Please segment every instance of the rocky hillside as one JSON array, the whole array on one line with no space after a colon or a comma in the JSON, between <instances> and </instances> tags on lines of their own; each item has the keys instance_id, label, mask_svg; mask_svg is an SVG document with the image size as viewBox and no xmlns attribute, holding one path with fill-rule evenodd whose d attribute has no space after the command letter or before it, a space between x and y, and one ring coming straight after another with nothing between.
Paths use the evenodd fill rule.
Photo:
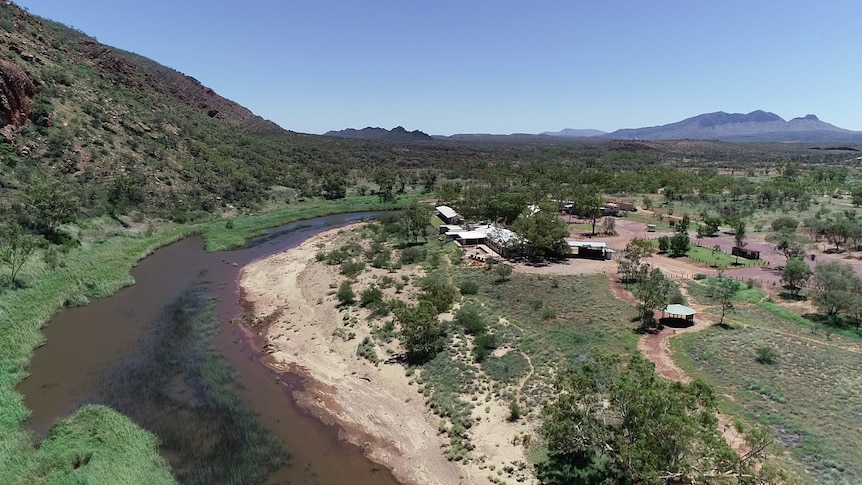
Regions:
<instances>
[{"instance_id":1,"label":"rocky hillside","mask_svg":"<svg viewBox=\"0 0 862 485\"><path fill-rule=\"evenodd\" d=\"M27 187L46 181L76 195L81 216L138 211L183 220L197 213L218 211L219 207L260 205L269 187L276 185L317 190L309 181L343 163L352 155L344 147L323 139L289 132L222 97L194 79L143 57L102 44L78 30L29 14L8 1L0 3L0 187L0 209L21 203Z\"/></svg>"}]
</instances>

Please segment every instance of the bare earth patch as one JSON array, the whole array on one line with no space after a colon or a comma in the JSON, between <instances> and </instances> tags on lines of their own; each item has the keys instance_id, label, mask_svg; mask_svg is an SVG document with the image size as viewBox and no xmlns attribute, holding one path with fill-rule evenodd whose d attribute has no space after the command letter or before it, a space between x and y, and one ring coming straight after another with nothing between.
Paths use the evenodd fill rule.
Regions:
<instances>
[{"instance_id":1,"label":"bare earth patch","mask_svg":"<svg viewBox=\"0 0 862 485\"><path fill-rule=\"evenodd\" d=\"M447 460L443 454L444 438L438 431L440 419L429 411L416 385L400 363L386 363L386 358L377 366L356 355L357 344L370 332L359 325L355 328L356 337L347 340L332 334L343 325L343 314L337 309L333 286L341 280L336 268L314 261L318 243L334 240L343 229L335 229L311 238L296 248L250 264L242 270L240 282L246 299L253 304L256 318L264 318L282 312L267 329L265 346L273 359L267 364L280 371L288 371L305 376L305 388L294 392L294 398L302 406L324 421L337 424L343 431L342 438L363 448L369 458L390 468L398 480L406 484L474 484L491 483L487 478L490 473L483 464L475 462L464 464ZM523 460L522 448L506 444L514 433L500 416L501 410L494 409L478 426L475 453L497 463Z\"/></svg>"}]
</instances>

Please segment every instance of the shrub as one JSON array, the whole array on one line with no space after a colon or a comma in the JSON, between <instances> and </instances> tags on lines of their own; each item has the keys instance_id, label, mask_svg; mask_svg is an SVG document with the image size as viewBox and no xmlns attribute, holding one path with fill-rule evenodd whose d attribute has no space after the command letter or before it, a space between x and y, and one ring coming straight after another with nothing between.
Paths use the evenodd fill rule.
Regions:
<instances>
[{"instance_id":1,"label":"shrub","mask_svg":"<svg viewBox=\"0 0 862 485\"><path fill-rule=\"evenodd\" d=\"M508 281L513 271L512 266L505 264L495 264L494 267L494 272L498 277L496 281L499 282L503 282Z\"/></svg>"},{"instance_id":2,"label":"shrub","mask_svg":"<svg viewBox=\"0 0 862 485\"><path fill-rule=\"evenodd\" d=\"M376 268L387 268L391 264L390 257L390 253L389 250L378 253L373 259L371 265Z\"/></svg>"},{"instance_id":3,"label":"shrub","mask_svg":"<svg viewBox=\"0 0 862 485\"><path fill-rule=\"evenodd\" d=\"M457 295L456 290L453 286L449 285L447 281L441 277L429 277L423 279L421 286L423 293L419 296L419 300L428 302L440 313L447 311L454 301Z\"/></svg>"},{"instance_id":4,"label":"shrub","mask_svg":"<svg viewBox=\"0 0 862 485\"><path fill-rule=\"evenodd\" d=\"M377 364L380 360L376 353L374 341L370 337L366 336L358 346L356 351L357 355L366 359L375 364Z\"/></svg>"},{"instance_id":5,"label":"shrub","mask_svg":"<svg viewBox=\"0 0 862 485\"><path fill-rule=\"evenodd\" d=\"M365 263L361 261L347 260L341 263L340 272L349 278L354 278L360 274L365 268Z\"/></svg>"},{"instance_id":6,"label":"shrub","mask_svg":"<svg viewBox=\"0 0 862 485\"><path fill-rule=\"evenodd\" d=\"M336 296L339 302L343 305L349 305L353 303L355 298L355 294L352 288L352 286L349 280L344 280L341 284L337 293Z\"/></svg>"},{"instance_id":7,"label":"shrub","mask_svg":"<svg viewBox=\"0 0 862 485\"><path fill-rule=\"evenodd\" d=\"M383 294L382 290L375 286L372 286L361 292L360 297L360 305L363 307L368 307L378 303L382 302Z\"/></svg>"},{"instance_id":8,"label":"shrub","mask_svg":"<svg viewBox=\"0 0 862 485\"><path fill-rule=\"evenodd\" d=\"M477 306L472 304L461 307L455 314L455 322L459 325L463 327L468 334L475 335L486 332L486 323Z\"/></svg>"},{"instance_id":9,"label":"shrub","mask_svg":"<svg viewBox=\"0 0 862 485\"><path fill-rule=\"evenodd\" d=\"M694 281L695 280L703 280L707 278L707 275L702 273L698 273L693 276Z\"/></svg>"},{"instance_id":10,"label":"shrub","mask_svg":"<svg viewBox=\"0 0 862 485\"><path fill-rule=\"evenodd\" d=\"M779 352L774 348L766 346L756 348L756 356L755 360L759 363L768 365L772 365L777 363L780 356Z\"/></svg>"},{"instance_id":11,"label":"shrub","mask_svg":"<svg viewBox=\"0 0 862 485\"><path fill-rule=\"evenodd\" d=\"M488 356L493 349L497 348L498 345L496 335L487 333L483 333L476 336L474 340L474 345L473 354L476 362L482 363Z\"/></svg>"},{"instance_id":12,"label":"shrub","mask_svg":"<svg viewBox=\"0 0 862 485\"><path fill-rule=\"evenodd\" d=\"M459 290L462 295L474 295L478 293L479 287L478 282L471 280L466 280L459 283Z\"/></svg>"},{"instance_id":13,"label":"shrub","mask_svg":"<svg viewBox=\"0 0 862 485\"><path fill-rule=\"evenodd\" d=\"M424 247L420 246L412 246L402 250L400 258L402 264L413 264L421 261L425 259L427 251Z\"/></svg>"},{"instance_id":14,"label":"shrub","mask_svg":"<svg viewBox=\"0 0 862 485\"><path fill-rule=\"evenodd\" d=\"M521 411L520 407L516 401L512 401L509 406L510 414L507 421L513 422L518 420L521 416Z\"/></svg>"},{"instance_id":15,"label":"shrub","mask_svg":"<svg viewBox=\"0 0 862 485\"><path fill-rule=\"evenodd\" d=\"M683 305L686 303L684 295L677 289L670 294L668 302L671 304L678 304Z\"/></svg>"}]
</instances>

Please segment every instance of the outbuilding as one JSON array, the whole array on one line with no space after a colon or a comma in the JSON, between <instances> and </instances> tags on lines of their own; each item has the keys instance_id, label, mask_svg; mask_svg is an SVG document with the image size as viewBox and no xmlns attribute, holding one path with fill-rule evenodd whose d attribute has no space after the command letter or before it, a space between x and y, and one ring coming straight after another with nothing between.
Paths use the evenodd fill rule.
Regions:
<instances>
[{"instance_id":1,"label":"outbuilding","mask_svg":"<svg viewBox=\"0 0 862 485\"><path fill-rule=\"evenodd\" d=\"M677 318L684 319L689 322L693 322L696 311L689 307L679 304L670 304L665 306L662 310L662 318L665 318L665 315L668 315L672 318Z\"/></svg>"},{"instance_id":2,"label":"outbuilding","mask_svg":"<svg viewBox=\"0 0 862 485\"><path fill-rule=\"evenodd\" d=\"M455 210L448 206L442 205L436 207L436 215L446 224L457 224L463 221L463 217L456 212Z\"/></svg>"}]
</instances>

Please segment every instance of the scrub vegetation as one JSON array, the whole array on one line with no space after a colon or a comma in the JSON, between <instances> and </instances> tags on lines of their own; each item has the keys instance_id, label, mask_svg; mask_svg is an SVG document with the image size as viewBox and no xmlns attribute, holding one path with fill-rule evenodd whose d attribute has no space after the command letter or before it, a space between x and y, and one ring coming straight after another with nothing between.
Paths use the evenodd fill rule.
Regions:
<instances>
[{"instance_id":1,"label":"scrub vegetation","mask_svg":"<svg viewBox=\"0 0 862 485\"><path fill-rule=\"evenodd\" d=\"M727 468L726 451L702 425L681 419L678 431L710 456L703 466L693 466L694 450L680 450L674 463L651 463L617 436L642 430L622 423L632 414L614 408L610 426L592 428L588 442L562 443L557 424L566 423L560 389L576 389L600 401L630 396L629 381L638 381L685 415L710 424L716 405L746 427L755 422L768 427L779 444L820 483L856 483L862 475L853 452L860 447L857 428L860 390L858 356L862 310L862 284L854 275L862 239L857 211L862 202L862 184L854 146L666 141L559 140L485 141L371 141L320 137L289 132L208 91L195 80L136 55L103 45L72 28L32 16L10 3L0 4L3 79L17 79L5 97L19 103L23 116L8 120L0 150L0 483L164 483L221 480L228 465L191 461L172 471L158 447L180 449L179 438L155 424L147 431L127 417L144 420L126 400L109 401L129 416L102 405L88 405L56 424L41 442L23 425L29 413L15 387L25 378L30 357L44 339L39 331L62 306L79 306L131 284L130 268L161 245L202 233L209 251L235 248L285 222L335 213L400 208L404 213L365 228L352 243L320 250L319 259L340 268L346 289L340 297L343 312L363 311L364 323L348 317L345 325L367 325L371 336L357 339L357 356L379 365L391 358L403 363L449 438L445 453L453 460L482 460L472 454L471 430L490 419L492 403L506 410L496 419L525 426L521 438L546 482L589 477L640 483L702 478L725 469L745 478L745 466ZM451 205L470 221L491 221L530 234L524 249L534 263L564 255L566 230L614 233L613 219L600 220L605 200L634 202L645 210L620 215L676 234L661 243L670 255L700 264L705 272L765 263L729 255L714 242L732 235L734 247L781 253L783 290L765 292L750 283L722 296L707 277L680 283L694 301L724 315L721 326L671 339L681 365L701 383L675 386L657 382L647 363L637 360L637 330L657 331L646 316L659 300L639 309L614 298L606 275L548 276L515 272L505 262L472 269L429 228L425 198ZM194 413L228 415L240 431L227 449L250 465L236 482L256 482L274 462L269 441L257 434L253 419L218 386L231 387L230 372L212 356L203 339L178 339L164 348L166 362L179 344L202 359L177 366L210 401ZM191 335L211 331L205 303L192 291L175 306ZM676 298L660 271L656 276L659 299ZM569 227L551 213L564 208L579 221ZM156 369L127 369L128 374L145 373L159 389ZM212 418L209 429L227 429L222 418ZM643 276L636 270L623 279L633 284ZM358 329L345 328L342 334L349 341ZM673 431L673 425L639 420Z\"/></svg>"}]
</instances>

